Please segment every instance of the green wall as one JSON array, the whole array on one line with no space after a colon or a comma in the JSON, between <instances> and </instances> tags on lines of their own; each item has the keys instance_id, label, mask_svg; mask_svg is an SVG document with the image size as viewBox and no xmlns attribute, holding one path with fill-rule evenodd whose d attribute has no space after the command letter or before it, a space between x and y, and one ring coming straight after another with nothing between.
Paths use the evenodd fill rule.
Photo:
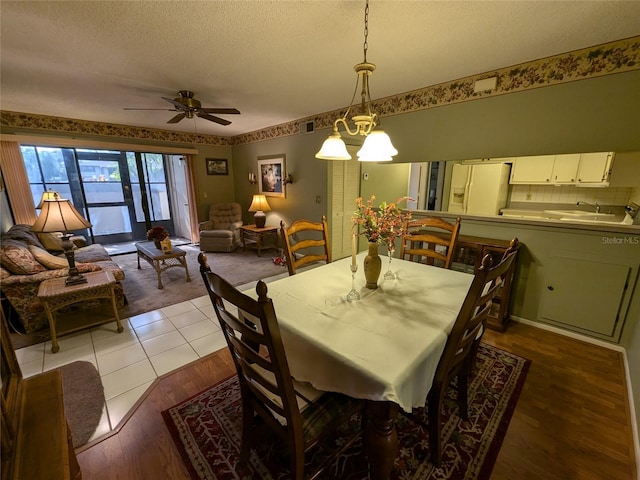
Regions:
<instances>
[{"instance_id":1,"label":"green wall","mask_svg":"<svg viewBox=\"0 0 640 480\"><path fill-rule=\"evenodd\" d=\"M640 71L632 71L482 99L383 118L383 126L400 152L393 163L399 163L597 151L640 151ZM248 171L257 172L257 156L286 154L286 170L294 175L295 183L286 187L286 199L268 197L272 210L267 215L268 224L278 225L280 218L288 222L298 218L318 218L327 211L327 163L313 158L330 130L326 129L309 134L302 134L232 147L195 146L200 152L195 159L199 216L204 220L210 203L234 199L242 204L246 221L251 222L251 214L246 211L258 187L247 182ZM544 268L545 250L555 237L542 230L530 230L524 235L522 229L513 226L496 228L494 224L463 222L463 233L507 239L519 233L530 254L528 266L526 257L519 274L514 308L516 314L532 320L536 320L539 280L529 283L529 277L539 278L534 271ZM620 343L627 349L633 390L640 393L640 293L635 291ZM230 159L230 176L207 176L205 169L206 157ZM372 175L361 191L377 193L386 192L390 186L386 178ZM579 248L591 249L596 242L587 234L578 242ZM640 259L640 253L637 246L622 253ZM636 394L636 411L640 412L640 395ZM379 167L367 167L372 173ZM103 137L99 140L121 141ZM4 128L2 133L12 133Z\"/></svg>"}]
</instances>

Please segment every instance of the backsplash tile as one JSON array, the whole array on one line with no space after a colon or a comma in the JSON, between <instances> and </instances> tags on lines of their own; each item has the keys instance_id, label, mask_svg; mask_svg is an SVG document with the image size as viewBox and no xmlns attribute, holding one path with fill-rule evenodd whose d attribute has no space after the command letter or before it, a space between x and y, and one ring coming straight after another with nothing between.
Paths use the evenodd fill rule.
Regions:
<instances>
[{"instance_id":1,"label":"backsplash tile","mask_svg":"<svg viewBox=\"0 0 640 480\"><path fill-rule=\"evenodd\" d=\"M637 198L640 194L640 188L623 187L619 188L581 188L570 186L532 185L513 185L511 191L509 202L525 202L532 203L574 204L579 201L583 201L591 203L597 202L602 205L616 205L623 206L628 204L632 198Z\"/></svg>"}]
</instances>

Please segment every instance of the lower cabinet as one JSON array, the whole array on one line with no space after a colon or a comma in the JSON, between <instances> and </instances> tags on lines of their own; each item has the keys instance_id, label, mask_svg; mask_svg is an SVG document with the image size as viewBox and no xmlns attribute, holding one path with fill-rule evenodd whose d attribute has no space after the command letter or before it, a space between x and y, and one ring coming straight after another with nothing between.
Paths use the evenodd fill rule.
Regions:
<instances>
[{"instance_id":1,"label":"lower cabinet","mask_svg":"<svg viewBox=\"0 0 640 480\"><path fill-rule=\"evenodd\" d=\"M627 309L630 295L627 295L635 269L633 265L621 259L608 259L601 256L589 256L567 253L558 253L550 257L549 265L545 265L544 285L541 296L540 311L541 320L593 336L608 340L616 338Z\"/></svg>"},{"instance_id":2,"label":"lower cabinet","mask_svg":"<svg viewBox=\"0 0 640 480\"><path fill-rule=\"evenodd\" d=\"M510 244L510 240L504 240L470 236L460 235L456 243L451 269L469 273L473 273L480 268L482 260L486 254L491 255L494 266L499 263ZM509 306L514 274L517 266L517 256L506 276L504 284L495 298L487 319L487 327L494 330L504 331L510 318Z\"/></svg>"}]
</instances>

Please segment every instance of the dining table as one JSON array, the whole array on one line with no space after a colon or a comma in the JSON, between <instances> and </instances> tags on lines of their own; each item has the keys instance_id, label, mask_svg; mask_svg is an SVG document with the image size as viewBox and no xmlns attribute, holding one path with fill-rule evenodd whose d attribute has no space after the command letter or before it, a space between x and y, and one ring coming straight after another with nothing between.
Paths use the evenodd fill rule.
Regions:
<instances>
[{"instance_id":1,"label":"dining table","mask_svg":"<svg viewBox=\"0 0 640 480\"><path fill-rule=\"evenodd\" d=\"M296 380L310 383L319 390L337 392L356 398L367 400L368 421L363 440L370 467L370 479L389 479L398 450L398 439L395 427L399 409L409 412L415 407L424 406L447 339L473 279L474 275L394 258L389 265L396 278L385 278L381 273L376 290L367 288L363 270L363 263L366 252L360 252L355 259L357 269L353 285L360 295L359 300L347 301L347 295L352 288L351 256L268 283L268 295L273 301L291 373ZM255 298L255 290L245 292Z\"/></svg>"}]
</instances>

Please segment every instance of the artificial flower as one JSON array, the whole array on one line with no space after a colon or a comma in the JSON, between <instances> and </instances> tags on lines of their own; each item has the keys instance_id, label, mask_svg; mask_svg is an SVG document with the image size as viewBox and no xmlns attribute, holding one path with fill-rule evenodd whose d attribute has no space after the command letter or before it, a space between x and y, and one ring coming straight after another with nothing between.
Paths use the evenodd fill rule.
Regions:
<instances>
[{"instance_id":1,"label":"artificial flower","mask_svg":"<svg viewBox=\"0 0 640 480\"><path fill-rule=\"evenodd\" d=\"M155 226L148 230L146 235L148 240L156 240L160 241L165 239L165 238L169 237L169 233L164 226Z\"/></svg>"},{"instance_id":2,"label":"artificial flower","mask_svg":"<svg viewBox=\"0 0 640 480\"><path fill-rule=\"evenodd\" d=\"M365 205L361 196L356 199L357 209L352 217L352 222L357 230L357 235L364 235L369 242L380 244L386 244L390 249L394 243L396 238L403 235L405 222L411 218L410 212L403 213L398 207L398 204L410 198L408 197L401 197L394 203L382 202L377 208L372 205L376 197L372 195Z\"/></svg>"}]
</instances>

